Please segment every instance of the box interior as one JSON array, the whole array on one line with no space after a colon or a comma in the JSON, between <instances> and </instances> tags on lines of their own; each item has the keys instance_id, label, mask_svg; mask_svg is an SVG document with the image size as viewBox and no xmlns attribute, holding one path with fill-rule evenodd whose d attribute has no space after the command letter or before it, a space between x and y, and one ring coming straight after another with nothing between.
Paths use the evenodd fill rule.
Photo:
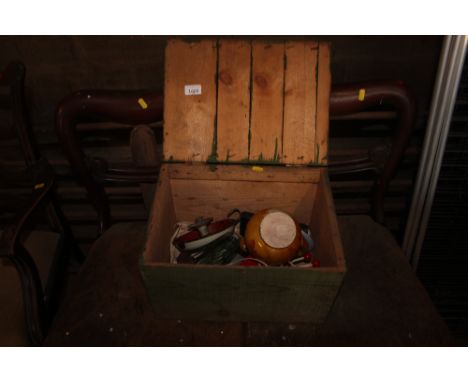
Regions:
<instances>
[{"instance_id":1,"label":"box interior","mask_svg":"<svg viewBox=\"0 0 468 382\"><path fill-rule=\"evenodd\" d=\"M299 222L309 224L315 244L315 254L321 261L321 269L344 267L335 238L339 245L339 239L330 192L326 185L328 181L323 168L295 168L265 167L257 172L246 166L219 166L212 170L206 165L174 164L166 164L162 166L148 229L148 239L144 254L144 264L159 263L169 264L169 244L176 222L185 221L192 221L199 216L212 217L216 220L225 217L229 211L236 208L242 211L250 211L255 212L265 208L277 208L289 213Z\"/></svg>"}]
</instances>

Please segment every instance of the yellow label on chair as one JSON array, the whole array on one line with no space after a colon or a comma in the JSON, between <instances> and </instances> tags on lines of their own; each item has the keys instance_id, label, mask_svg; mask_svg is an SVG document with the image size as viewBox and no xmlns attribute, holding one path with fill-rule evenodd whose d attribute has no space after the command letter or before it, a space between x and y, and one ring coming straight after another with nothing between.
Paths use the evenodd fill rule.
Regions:
<instances>
[{"instance_id":1,"label":"yellow label on chair","mask_svg":"<svg viewBox=\"0 0 468 382\"><path fill-rule=\"evenodd\" d=\"M146 102L143 98L139 98L138 100L138 104L140 105L142 109L146 109L148 108L148 104Z\"/></svg>"},{"instance_id":2,"label":"yellow label on chair","mask_svg":"<svg viewBox=\"0 0 468 382\"><path fill-rule=\"evenodd\" d=\"M45 183L39 183L35 185L34 188L36 190L43 188L45 185Z\"/></svg>"},{"instance_id":3,"label":"yellow label on chair","mask_svg":"<svg viewBox=\"0 0 468 382\"><path fill-rule=\"evenodd\" d=\"M358 93L358 100L362 102L363 100L364 102L365 97L365 93L366 93L365 89L361 88Z\"/></svg>"}]
</instances>

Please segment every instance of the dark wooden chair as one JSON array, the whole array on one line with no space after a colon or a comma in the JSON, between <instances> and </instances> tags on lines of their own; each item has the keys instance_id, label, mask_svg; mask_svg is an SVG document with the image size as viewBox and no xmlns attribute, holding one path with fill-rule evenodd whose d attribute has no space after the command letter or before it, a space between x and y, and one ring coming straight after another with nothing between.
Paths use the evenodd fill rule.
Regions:
<instances>
[{"instance_id":1,"label":"dark wooden chair","mask_svg":"<svg viewBox=\"0 0 468 382\"><path fill-rule=\"evenodd\" d=\"M141 91L119 91L81 90L63 99L57 108L56 117L56 128L59 139L65 149L64 153L70 163L72 169L87 190L89 199L97 212L99 224L99 234L103 233L111 226L111 220L108 200L103 186L105 182L117 183L122 182L147 183L156 182L158 174L158 164L154 165L155 160L150 153L140 158L140 154L150 151L155 142L148 130L144 125L162 120L162 96L161 92ZM132 139L134 150L134 157L137 165L129 164L128 168L112 168L104 158L93 158L85 156L76 133L76 125L81 122L113 122L137 126L132 133ZM140 105L140 99L145 101L145 109ZM145 142L150 146L149 150L145 148Z\"/></svg>"},{"instance_id":2,"label":"dark wooden chair","mask_svg":"<svg viewBox=\"0 0 468 382\"><path fill-rule=\"evenodd\" d=\"M75 135L76 122L89 118L132 124L149 123L162 119L162 95L156 92L128 92L80 91L64 99L58 107L56 117L57 132L73 169L87 189L90 200L98 212L101 235L92 247L75 286L63 306L46 341L48 345L297 345L371 345L450 344L450 335L392 236L385 228L367 216L346 217L338 218L345 250L348 270L341 291L327 320L323 325L316 326L291 324L198 322L187 322L183 320L162 320L154 315L141 280L138 267L139 255L144 245L146 225L138 223L121 223L112 225L102 181L132 181L139 183L157 181L157 167L143 168L112 168L102 160L97 161L85 156ZM385 81L333 87L330 103L330 114L335 115L346 115L384 104L389 105L396 111L399 121L392 146L383 164L374 162L372 155L365 158L349 158L345 161L330 163L331 172L336 175L350 172L374 170L378 172L372 198L372 212L378 221L382 221L384 195L401 159L414 125L415 111L414 101L403 84L395 81ZM358 95L361 88L366 88L366 101L359 101ZM137 101L143 97L149 107L143 110Z\"/></svg>"},{"instance_id":3,"label":"dark wooden chair","mask_svg":"<svg viewBox=\"0 0 468 382\"><path fill-rule=\"evenodd\" d=\"M396 113L397 122L390 145L378 146L370 149L366 157L359 156L336 159L330 158L330 176L332 177L344 174L368 171L375 172L374 183L371 198L371 207L370 214L377 223L384 224L384 199L390 183L394 177L407 147L415 125L416 117L416 103L410 90L400 81L373 81L344 85L333 86L330 99L330 118L352 119L358 113L373 110L390 110ZM378 121L381 114L375 113L373 119ZM359 99L359 92L365 92L363 99Z\"/></svg>"},{"instance_id":4,"label":"dark wooden chair","mask_svg":"<svg viewBox=\"0 0 468 382\"><path fill-rule=\"evenodd\" d=\"M24 64L12 61L0 75L0 87L2 91L0 101L1 108L10 118L11 124L1 125L2 142L13 141L18 142L19 153L23 156L25 164L20 168L12 165L8 158L0 158L0 187L2 194L0 205L1 224L0 233L0 345L16 345L41 344L57 308L60 295L63 287L67 264L70 253L77 262L82 256L54 196L54 172L48 163L38 152L27 116L23 90L25 71Z\"/></svg>"}]
</instances>

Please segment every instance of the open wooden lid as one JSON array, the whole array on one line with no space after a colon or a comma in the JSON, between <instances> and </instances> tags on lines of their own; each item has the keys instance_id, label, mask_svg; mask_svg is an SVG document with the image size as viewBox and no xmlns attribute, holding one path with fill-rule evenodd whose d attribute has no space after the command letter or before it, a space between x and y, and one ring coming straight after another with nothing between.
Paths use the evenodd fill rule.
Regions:
<instances>
[{"instance_id":1,"label":"open wooden lid","mask_svg":"<svg viewBox=\"0 0 468 382\"><path fill-rule=\"evenodd\" d=\"M167 44L165 62L164 131L164 161L227 163L254 163L320 165L327 165L329 110L329 98L331 85L329 44L307 40L279 42L224 39L208 39L192 42L172 38Z\"/></svg>"}]
</instances>

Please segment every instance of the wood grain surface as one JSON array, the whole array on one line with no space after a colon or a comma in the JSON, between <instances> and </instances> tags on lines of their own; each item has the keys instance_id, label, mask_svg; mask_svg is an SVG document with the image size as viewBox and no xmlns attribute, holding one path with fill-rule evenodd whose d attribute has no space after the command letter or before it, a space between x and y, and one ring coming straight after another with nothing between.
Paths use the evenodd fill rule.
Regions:
<instances>
[{"instance_id":1,"label":"wood grain surface","mask_svg":"<svg viewBox=\"0 0 468 382\"><path fill-rule=\"evenodd\" d=\"M141 268L147 289L156 311L162 318L187 317L208 320L249 321L277 321L320 322L324 320L335 298L346 270L341 245L336 226L336 217L326 177L326 170L315 168L290 168L270 166L264 171L257 172L246 166L234 165L219 165L214 170L203 164L163 164L147 235L144 258ZM323 264L321 268L294 269L286 267L253 268L217 266L186 266L167 263L169 244L175 221L193 221L199 216L221 219L234 209L255 212L266 208L277 208L290 214L299 222L315 222L311 227L313 237L323 242L315 254Z\"/></svg>"},{"instance_id":2,"label":"wood grain surface","mask_svg":"<svg viewBox=\"0 0 468 382\"><path fill-rule=\"evenodd\" d=\"M245 162L271 164L321 165L326 163L328 156L328 121L330 88L329 45L306 39L291 41L269 41L258 39L205 39L189 42L178 39L170 39L166 49L166 65L164 127L164 157L166 161L229 163ZM182 95L183 87L188 84L202 84L202 94L193 96Z\"/></svg>"},{"instance_id":3,"label":"wood grain surface","mask_svg":"<svg viewBox=\"0 0 468 382\"><path fill-rule=\"evenodd\" d=\"M328 162L328 151L329 129L329 102L331 87L330 54L330 45L325 42L320 42L319 45L318 68L318 73L317 75L319 79L317 91L317 111L316 134L316 157L318 162L326 165Z\"/></svg>"},{"instance_id":4,"label":"wood grain surface","mask_svg":"<svg viewBox=\"0 0 468 382\"><path fill-rule=\"evenodd\" d=\"M166 51L165 74L164 117L164 159L169 161L173 158L180 160L205 162L212 153L216 114L216 90L217 42L213 40L202 40L195 43L177 39L168 41ZM185 85L201 85L201 95L185 95Z\"/></svg>"},{"instance_id":5,"label":"wood grain surface","mask_svg":"<svg viewBox=\"0 0 468 382\"><path fill-rule=\"evenodd\" d=\"M250 105L250 80L251 58L251 45L250 41L244 40L219 40L218 91L217 128L217 156L219 161L242 161L248 158L249 143Z\"/></svg>"},{"instance_id":6,"label":"wood grain surface","mask_svg":"<svg viewBox=\"0 0 468 382\"><path fill-rule=\"evenodd\" d=\"M317 96L317 70L318 46L316 42L306 41L286 42L285 49L286 68L285 75L284 107L283 148L282 162L298 164L307 164L316 162L316 146L315 142L316 128Z\"/></svg>"},{"instance_id":7,"label":"wood grain surface","mask_svg":"<svg viewBox=\"0 0 468 382\"><path fill-rule=\"evenodd\" d=\"M343 238L348 271L336 300L325 322L320 325L290 323L202 322L198 320L186 320L181 317L163 320L154 313L142 281L138 263L145 240L145 224L116 224L95 244L82 270L72 285L45 342L46 346L283 346L443 346L454 345L449 330L437 313L422 285L414 274L392 236L386 229L365 216L339 217L339 228Z\"/></svg>"},{"instance_id":8,"label":"wood grain surface","mask_svg":"<svg viewBox=\"0 0 468 382\"><path fill-rule=\"evenodd\" d=\"M252 44L253 58L252 67L252 101L250 132L250 151L249 160L263 162L261 161L279 162L281 158L281 153L283 129L283 101L284 79L284 44L253 41Z\"/></svg>"}]
</instances>

